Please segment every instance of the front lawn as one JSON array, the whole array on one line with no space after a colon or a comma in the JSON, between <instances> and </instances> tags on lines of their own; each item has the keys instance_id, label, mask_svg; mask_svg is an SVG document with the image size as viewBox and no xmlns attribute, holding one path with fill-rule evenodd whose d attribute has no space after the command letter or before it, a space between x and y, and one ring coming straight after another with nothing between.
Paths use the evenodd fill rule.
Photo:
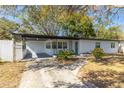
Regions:
<instances>
[{"instance_id":1,"label":"front lawn","mask_svg":"<svg viewBox=\"0 0 124 93\"><path fill-rule=\"evenodd\" d=\"M25 63L23 62L12 62L14 63L9 62L3 63L5 62L0 62L0 88L13 88L18 87L19 84L21 79L22 72L23 72L25 67Z\"/></svg>"},{"instance_id":2,"label":"front lawn","mask_svg":"<svg viewBox=\"0 0 124 93\"><path fill-rule=\"evenodd\" d=\"M96 62L94 58L91 55L89 59L88 57L88 63L83 67L82 68L79 73L83 82L87 82L88 81L94 84L98 87L102 88L113 87L111 88L119 87L124 88L124 56L112 56L108 55L110 56L105 56L100 62Z\"/></svg>"}]
</instances>

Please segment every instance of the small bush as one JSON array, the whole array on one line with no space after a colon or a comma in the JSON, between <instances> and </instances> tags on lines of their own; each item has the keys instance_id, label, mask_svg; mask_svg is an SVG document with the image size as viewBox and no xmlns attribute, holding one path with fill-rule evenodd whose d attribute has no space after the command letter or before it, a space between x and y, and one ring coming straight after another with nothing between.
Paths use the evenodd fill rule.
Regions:
<instances>
[{"instance_id":1,"label":"small bush","mask_svg":"<svg viewBox=\"0 0 124 93\"><path fill-rule=\"evenodd\" d=\"M102 59L103 55L104 57L104 52L102 48L95 48L92 52L93 56L97 59L95 60Z\"/></svg>"},{"instance_id":2,"label":"small bush","mask_svg":"<svg viewBox=\"0 0 124 93\"><path fill-rule=\"evenodd\" d=\"M59 53L57 54L57 58L61 60L63 60L66 59L64 60L69 59L69 56L70 58L73 54L74 56L74 52L69 50L63 50L59 51Z\"/></svg>"}]
</instances>

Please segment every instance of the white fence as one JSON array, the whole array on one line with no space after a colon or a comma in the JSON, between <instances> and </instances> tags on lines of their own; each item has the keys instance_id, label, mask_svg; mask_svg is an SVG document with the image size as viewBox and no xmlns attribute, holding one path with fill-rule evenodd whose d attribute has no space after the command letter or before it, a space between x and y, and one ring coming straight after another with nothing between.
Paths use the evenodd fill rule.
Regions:
<instances>
[{"instance_id":1,"label":"white fence","mask_svg":"<svg viewBox=\"0 0 124 93\"><path fill-rule=\"evenodd\" d=\"M13 41L11 40L0 40L0 59L4 61L13 61Z\"/></svg>"},{"instance_id":2,"label":"white fence","mask_svg":"<svg viewBox=\"0 0 124 93\"><path fill-rule=\"evenodd\" d=\"M23 52L22 43L16 43L14 47L14 42L11 40L0 40L0 60L4 61L8 61L19 60L23 58Z\"/></svg>"}]
</instances>

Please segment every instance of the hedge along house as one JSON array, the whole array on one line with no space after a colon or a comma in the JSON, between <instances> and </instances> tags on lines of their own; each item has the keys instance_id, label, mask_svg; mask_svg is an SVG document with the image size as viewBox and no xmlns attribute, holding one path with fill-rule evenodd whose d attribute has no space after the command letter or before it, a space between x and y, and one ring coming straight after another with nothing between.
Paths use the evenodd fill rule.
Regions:
<instances>
[{"instance_id":1,"label":"hedge along house","mask_svg":"<svg viewBox=\"0 0 124 93\"><path fill-rule=\"evenodd\" d=\"M56 36L48 36L32 34L28 34L12 33L12 34L15 38L19 38L20 40L20 42L16 42L13 38L13 40L0 40L0 58L5 61L12 61L19 60L27 58L37 58L50 57L56 54L61 50L72 50L78 55L85 53L91 53L95 47L99 47L103 49L105 53L115 54L119 52L118 51L124 52L124 41L122 40L116 40L98 39L92 39L80 38L74 37Z\"/></svg>"}]
</instances>

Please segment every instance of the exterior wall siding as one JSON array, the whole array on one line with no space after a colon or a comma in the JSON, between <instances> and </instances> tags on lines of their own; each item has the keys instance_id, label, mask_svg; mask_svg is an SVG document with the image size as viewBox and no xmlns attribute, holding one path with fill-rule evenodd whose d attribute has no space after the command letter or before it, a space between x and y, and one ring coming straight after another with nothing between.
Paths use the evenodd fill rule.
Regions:
<instances>
[{"instance_id":1,"label":"exterior wall siding","mask_svg":"<svg viewBox=\"0 0 124 93\"><path fill-rule=\"evenodd\" d=\"M95 47L96 42L100 42L100 45L102 49L103 49L105 53L118 53L119 46L120 46L121 44L122 48L124 54L124 41L121 41L119 44L118 41L107 41L91 40L71 40L71 42L70 44L70 40L64 40L59 39L59 40L56 41L62 41L67 42L67 49L72 50L76 51L75 50L75 42L78 41L78 54L87 53L91 53ZM26 53L30 52L31 53L33 58L36 57L37 57L37 53L46 53L50 55L56 54L55 53L56 49L51 49L53 48L47 49L46 47L46 43L50 41L50 42L55 41L57 40L45 40L43 41L26 41L26 49L23 49L23 45L20 41L20 43L16 43L15 50L15 54L16 60L20 60L24 58L23 57L27 54ZM0 40L0 58L4 61L13 61L14 52L13 51L14 42L11 40ZM115 42L113 43L115 43L115 48L111 48L111 43ZM57 51L61 50L63 49L57 49Z\"/></svg>"},{"instance_id":2,"label":"exterior wall siding","mask_svg":"<svg viewBox=\"0 0 124 93\"><path fill-rule=\"evenodd\" d=\"M47 41L48 42L57 41L55 40L47 40L45 41L26 41L26 49L31 53L34 58L37 57L37 53L46 53L50 55L53 55L56 51L63 50L61 49L51 49L53 48L47 49L46 46ZM69 41L67 40L56 40L59 41L63 41L67 42L67 49L69 49Z\"/></svg>"},{"instance_id":3,"label":"exterior wall siding","mask_svg":"<svg viewBox=\"0 0 124 93\"><path fill-rule=\"evenodd\" d=\"M78 50L78 54L87 53L91 53L95 47L96 42L100 42L100 45L102 49L103 49L105 53L118 53L119 43L116 41L105 41L91 40L78 40ZM46 53L50 55L53 55L55 53L56 49L46 49L46 45L47 41L27 41L26 43L28 51L29 49L30 51L33 55L35 57L38 57L36 56L37 54L38 53ZM73 49L75 53L75 43L77 40L72 40L72 51ZM57 40L60 41L65 41L67 42L67 46L68 48L66 49L69 49L69 40ZM115 48L111 48L111 43L114 42L115 44ZM52 42L53 41L55 40L48 40ZM62 49L57 49L57 51L61 50Z\"/></svg>"},{"instance_id":4,"label":"exterior wall siding","mask_svg":"<svg viewBox=\"0 0 124 93\"><path fill-rule=\"evenodd\" d=\"M100 42L100 45L102 49L103 49L105 53L117 53L118 51L119 45L117 41L105 41L91 40L79 40L79 54L84 53L91 53L95 47L96 42ZM114 42L115 44L115 48L111 48L111 43Z\"/></svg>"}]
</instances>

